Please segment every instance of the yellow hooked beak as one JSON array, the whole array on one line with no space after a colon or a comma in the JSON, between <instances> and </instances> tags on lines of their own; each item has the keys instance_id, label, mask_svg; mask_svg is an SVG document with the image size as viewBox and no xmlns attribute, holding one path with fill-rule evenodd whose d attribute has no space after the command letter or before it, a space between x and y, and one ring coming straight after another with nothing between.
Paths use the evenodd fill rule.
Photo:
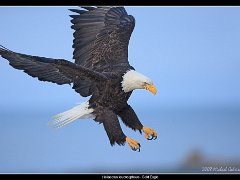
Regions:
<instances>
[{"instance_id":1,"label":"yellow hooked beak","mask_svg":"<svg viewBox=\"0 0 240 180\"><path fill-rule=\"evenodd\" d=\"M157 91L156 87L154 85L146 84L144 87L145 89L151 92L155 95L156 95Z\"/></svg>"}]
</instances>

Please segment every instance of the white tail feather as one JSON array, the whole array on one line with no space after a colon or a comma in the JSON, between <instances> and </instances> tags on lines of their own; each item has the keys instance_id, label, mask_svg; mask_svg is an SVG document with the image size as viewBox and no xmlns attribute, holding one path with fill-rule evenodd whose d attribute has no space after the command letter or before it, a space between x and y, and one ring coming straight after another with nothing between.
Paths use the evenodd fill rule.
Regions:
<instances>
[{"instance_id":1,"label":"white tail feather","mask_svg":"<svg viewBox=\"0 0 240 180\"><path fill-rule=\"evenodd\" d=\"M75 107L69 110L58 114L53 117L55 120L49 123L49 124L54 126L55 128L59 128L64 126L78 119L85 119L90 118L94 118L96 117L92 114L93 110L94 109L89 108L89 101L82 103Z\"/></svg>"}]
</instances>

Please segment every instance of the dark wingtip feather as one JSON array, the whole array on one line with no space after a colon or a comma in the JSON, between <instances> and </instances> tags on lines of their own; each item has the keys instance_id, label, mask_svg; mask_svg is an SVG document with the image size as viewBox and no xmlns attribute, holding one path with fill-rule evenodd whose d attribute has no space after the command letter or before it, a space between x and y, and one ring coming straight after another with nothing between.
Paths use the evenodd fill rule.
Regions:
<instances>
[{"instance_id":1,"label":"dark wingtip feather","mask_svg":"<svg viewBox=\"0 0 240 180\"><path fill-rule=\"evenodd\" d=\"M95 6L98 8L104 8L108 6L106 6Z\"/></svg>"},{"instance_id":2,"label":"dark wingtip feather","mask_svg":"<svg viewBox=\"0 0 240 180\"><path fill-rule=\"evenodd\" d=\"M79 17L79 15L69 15L70 17L74 19L75 18Z\"/></svg>"},{"instance_id":3,"label":"dark wingtip feather","mask_svg":"<svg viewBox=\"0 0 240 180\"><path fill-rule=\"evenodd\" d=\"M13 53L14 52L5 47L1 45L0 46L0 55L3 55L1 54L5 52L9 52Z\"/></svg>"},{"instance_id":4,"label":"dark wingtip feather","mask_svg":"<svg viewBox=\"0 0 240 180\"><path fill-rule=\"evenodd\" d=\"M81 8L83 8L89 11L91 11L97 8L93 7L94 6L81 6Z\"/></svg>"},{"instance_id":5,"label":"dark wingtip feather","mask_svg":"<svg viewBox=\"0 0 240 180\"><path fill-rule=\"evenodd\" d=\"M88 11L83 10L75 9L68 9L71 11L79 14L82 14Z\"/></svg>"},{"instance_id":6,"label":"dark wingtip feather","mask_svg":"<svg viewBox=\"0 0 240 180\"><path fill-rule=\"evenodd\" d=\"M0 46L0 50L5 51L3 50L8 51L10 50L5 47L1 45Z\"/></svg>"}]
</instances>

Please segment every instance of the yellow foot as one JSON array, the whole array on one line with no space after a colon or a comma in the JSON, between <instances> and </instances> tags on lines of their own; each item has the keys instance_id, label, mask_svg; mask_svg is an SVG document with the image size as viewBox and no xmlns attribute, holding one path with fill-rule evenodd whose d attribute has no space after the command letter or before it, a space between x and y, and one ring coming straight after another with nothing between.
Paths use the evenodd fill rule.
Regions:
<instances>
[{"instance_id":1,"label":"yellow foot","mask_svg":"<svg viewBox=\"0 0 240 180\"><path fill-rule=\"evenodd\" d=\"M139 143L137 143L139 142L130 138L126 137L126 141L127 141L129 145L132 150L140 152L140 147L141 147Z\"/></svg>"},{"instance_id":2,"label":"yellow foot","mask_svg":"<svg viewBox=\"0 0 240 180\"><path fill-rule=\"evenodd\" d=\"M155 139L153 140L157 139L157 135L156 131L151 128L145 127L142 128L142 129L145 134L145 138L149 140Z\"/></svg>"}]
</instances>

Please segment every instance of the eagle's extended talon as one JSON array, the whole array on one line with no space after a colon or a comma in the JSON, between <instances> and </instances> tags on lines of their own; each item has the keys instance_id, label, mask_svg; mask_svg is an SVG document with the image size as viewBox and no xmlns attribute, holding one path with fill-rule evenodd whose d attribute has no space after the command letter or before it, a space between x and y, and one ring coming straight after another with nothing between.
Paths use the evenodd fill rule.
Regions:
<instances>
[{"instance_id":1,"label":"eagle's extended talon","mask_svg":"<svg viewBox=\"0 0 240 180\"><path fill-rule=\"evenodd\" d=\"M157 135L156 131L151 128L145 127L142 128L142 129L145 134L145 138L148 140L153 140L157 139Z\"/></svg>"},{"instance_id":2,"label":"eagle's extended talon","mask_svg":"<svg viewBox=\"0 0 240 180\"><path fill-rule=\"evenodd\" d=\"M130 147L133 151L137 151L140 152L140 147L141 147L140 143L137 142L137 141L130 138L126 137L126 143L127 141Z\"/></svg>"},{"instance_id":3,"label":"eagle's extended talon","mask_svg":"<svg viewBox=\"0 0 240 180\"><path fill-rule=\"evenodd\" d=\"M151 133L151 138L147 139L149 140L153 140L157 139L157 136L153 133L152 135Z\"/></svg>"},{"instance_id":4,"label":"eagle's extended talon","mask_svg":"<svg viewBox=\"0 0 240 180\"><path fill-rule=\"evenodd\" d=\"M152 140L154 136L151 135L150 139L148 136L147 140Z\"/></svg>"}]
</instances>

